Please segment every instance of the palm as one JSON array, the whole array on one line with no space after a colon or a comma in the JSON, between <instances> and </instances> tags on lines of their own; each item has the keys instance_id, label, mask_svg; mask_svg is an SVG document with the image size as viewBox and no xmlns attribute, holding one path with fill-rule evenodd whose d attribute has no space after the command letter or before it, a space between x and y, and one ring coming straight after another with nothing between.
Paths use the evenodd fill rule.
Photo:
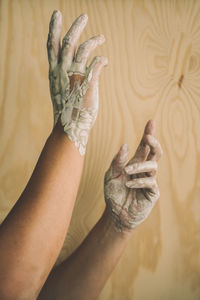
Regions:
<instances>
[{"instance_id":1,"label":"palm","mask_svg":"<svg viewBox=\"0 0 200 300\"><path fill-rule=\"evenodd\" d=\"M157 156L152 157L151 150L152 146L150 141L149 145L144 143L144 137L143 135L142 144L138 148L134 157L128 162L127 167L124 167L128 157L128 151L122 147L109 168L105 175L104 188L106 204L114 219L118 229L130 229L137 226L139 224L147 217L159 196L159 191L154 176L149 172L155 172L156 162L152 159L158 159L161 153L161 148L157 146ZM135 166L135 170L127 174L126 169L130 168L130 166ZM143 168L141 173L137 167L139 168ZM131 184L131 186L126 186Z\"/></svg>"},{"instance_id":2,"label":"palm","mask_svg":"<svg viewBox=\"0 0 200 300\"><path fill-rule=\"evenodd\" d=\"M142 212L148 210L146 209L151 208L151 203L153 200L154 194L144 189L134 189L128 188L125 184L126 182L131 180L137 176L133 176L128 175L124 172L116 178L111 178L105 181L105 197L107 204L110 208L115 219L126 227L130 227L132 223L133 224L139 223L143 218Z\"/></svg>"}]
</instances>

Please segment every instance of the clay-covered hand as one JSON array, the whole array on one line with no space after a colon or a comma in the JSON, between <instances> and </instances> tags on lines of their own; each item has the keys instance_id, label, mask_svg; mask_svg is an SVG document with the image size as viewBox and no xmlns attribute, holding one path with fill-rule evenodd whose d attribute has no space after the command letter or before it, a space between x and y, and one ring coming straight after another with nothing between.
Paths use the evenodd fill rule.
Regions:
<instances>
[{"instance_id":1,"label":"clay-covered hand","mask_svg":"<svg viewBox=\"0 0 200 300\"><path fill-rule=\"evenodd\" d=\"M91 38L82 44L77 48L77 42L87 22L88 16L85 14L80 15L74 22L62 41L62 47L60 44L60 40L62 21L62 16L60 11L54 11L52 15L49 27L49 32L47 46L49 65L49 70L50 90L54 113L54 127L59 119L66 134L75 144L82 156L85 154L86 147L90 130L96 120L98 109L98 77L103 66L107 64L107 58L99 56L95 57L94 58L88 67L87 64L90 54L96 47L104 42L104 38L102 34Z\"/></svg>"},{"instance_id":2,"label":"clay-covered hand","mask_svg":"<svg viewBox=\"0 0 200 300\"><path fill-rule=\"evenodd\" d=\"M145 128L144 134L135 154L133 158L126 164L129 154L128 145L124 144L118 153L114 158L108 171L106 172L104 180L104 190L106 205L114 222L115 228L119 231L129 231L137 226L146 219L159 197L159 189L156 180L157 162L161 155L162 151L160 144L154 137L155 125L154 121L149 120Z\"/></svg>"}]
</instances>

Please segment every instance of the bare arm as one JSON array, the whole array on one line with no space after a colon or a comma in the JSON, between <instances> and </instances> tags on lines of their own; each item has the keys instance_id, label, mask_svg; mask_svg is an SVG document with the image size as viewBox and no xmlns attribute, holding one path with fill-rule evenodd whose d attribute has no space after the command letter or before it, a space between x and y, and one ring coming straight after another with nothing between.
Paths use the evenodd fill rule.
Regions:
<instances>
[{"instance_id":1,"label":"bare arm","mask_svg":"<svg viewBox=\"0 0 200 300\"><path fill-rule=\"evenodd\" d=\"M63 299L78 300L86 300L96 299L103 287L106 281L113 270L121 255L129 239L130 235L126 233L120 233L116 231L110 218L108 211L106 210L103 215L80 246L70 257L59 266L52 271L38 299L39 300L59 300Z\"/></svg>"},{"instance_id":2,"label":"bare arm","mask_svg":"<svg viewBox=\"0 0 200 300\"><path fill-rule=\"evenodd\" d=\"M59 300L63 299L78 300L94 300L98 296L104 285L119 259L131 236L133 231L149 214L152 208L159 197L159 193L155 178L155 174L157 169L156 162L159 158L162 152L161 148L157 140L153 137L154 127L154 122L148 122L141 142L133 158L126 164L128 157L128 148L124 145L115 157L105 176L105 188L106 208L100 220L94 227L80 246L66 261L52 271L38 299L43 300ZM126 187L126 182L135 186L134 188ZM141 177L138 183L136 177ZM128 174L124 171L127 169ZM134 175L136 180L134 182Z\"/></svg>"},{"instance_id":3,"label":"bare arm","mask_svg":"<svg viewBox=\"0 0 200 300\"><path fill-rule=\"evenodd\" d=\"M57 127L55 129L48 139L44 147L30 180L20 198L3 223L0 228L0 294L2 299L34 299L49 273L56 259L63 242L69 224L76 195L80 180L83 163L83 158L73 144Z\"/></svg>"},{"instance_id":4,"label":"bare arm","mask_svg":"<svg viewBox=\"0 0 200 300\"><path fill-rule=\"evenodd\" d=\"M56 10L52 16L47 47L50 66L50 88L54 111L54 129L46 142L33 173L25 189L16 204L0 227L0 300L32 299L36 298L50 271L55 262L63 243L69 224L80 180L89 132L96 118L98 107L98 76L102 67L107 62L100 57L94 61L93 65L86 67L87 59L90 53L100 42L100 37L94 38L94 44L86 43L81 52L78 48L79 63L74 62L75 50L78 39L87 21L87 15L80 16L73 24L65 38L61 49L60 45L61 13Z\"/></svg>"}]
</instances>

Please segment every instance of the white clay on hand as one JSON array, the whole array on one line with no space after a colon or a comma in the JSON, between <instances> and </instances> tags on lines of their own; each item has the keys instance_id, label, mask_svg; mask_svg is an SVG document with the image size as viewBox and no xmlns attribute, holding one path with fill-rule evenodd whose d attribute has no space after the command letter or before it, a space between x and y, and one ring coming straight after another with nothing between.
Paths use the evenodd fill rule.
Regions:
<instances>
[{"instance_id":1,"label":"white clay on hand","mask_svg":"<svg viewBox=\"0 0 200 300\"><path fill-rule=\"evenodd\" d=\"M49 64L49 71L50 89L54 113L54 126L55 126L59 118L65 132L79 150L80 154L84 156L90 131L96 119L98 111L98 77L103 66L107 65L107 58L98 56L94 58L89 66L87 66L87 62L91 53L97 46L102 44L105 40L103 35L96 36L81 44L76 53L76 48L78 40L87 22L88 18L86 14L83 14L76 19L62 41L62 48L60 45L60 38L62 21L62 17L60 11L55 11L51 18L47 45Z\"/></svg>"},{"instance_id":2,"label":"white clay on hand","mask_svg":"<svg viewBox=\"0 0 200 300\"><path fill-rule=\"evenodd\" d=\"M129 151L126 144L120 148L120 150L113 160L110 167L105 175L104 182L104 192L106 204L114 221L115 227L118 231L130 230L134 228L144 221L148 216L160 195L158 186L156 181L157 161L160 157L162 153L161 147L158 141L154 138L147 138L148 127L150 127L152 123L148 122L141 142L133 158L126 164L128 157Z\"/></svg>"},{"instance_id":3,"label":"white clay on hand","mask_svg":"<svg viewBox=\"0 0 200 300\"><path fill-rule=\"evenodd\" d=\"M132 180L126 182L126 186L129 188L137 188L135 189L143 188L147 188L152 190L153 193L154 191L155 186L156 188L156 178L154 177L145 177L143 178L136 178Z\"/></svg>"},{"instance_id":4,"label":"white clay on hand","mask_svg":"<svg viewBox=\"0 0 200 300\"><path fill-rule=\"evenodd\" d=\"M129 164L126 168L125 166L125 170L127 174L131 175L139 173L148 172L153 171L151 170L157 171L157 168L158 166L156 161L145 161L143 162L139 162L131 164Z\"/></svg>"}]
</instances>

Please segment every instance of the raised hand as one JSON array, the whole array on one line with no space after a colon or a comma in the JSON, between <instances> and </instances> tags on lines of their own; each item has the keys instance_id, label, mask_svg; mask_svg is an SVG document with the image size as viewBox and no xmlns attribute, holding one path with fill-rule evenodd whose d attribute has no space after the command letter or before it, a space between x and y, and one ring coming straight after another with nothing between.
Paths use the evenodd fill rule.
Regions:
<instances>
[{"instance_id":1,"label":"raised hand","mask_svg":"<svg viewBox=\"0 0 200 300\"><path fill-rule=\"evenodd\" d=\"M98 77L103 66L107 64L107 58L99 56L95 57L87 68L87 62L92 51L105 40L102 34L91 38L87 41L80 45L77 51L77 42L87 22L88 18L86 14L80 15L74 22L71 27L62 40L62 47L60 44L60 40L62 21L62 16L60 11L55 11L52 15L49 27L49 32L47 46L49 65L49 70L50 90L54 113L54 127L59 119L65 132L79 150L82 156L85 154L86 147L90 130L96 119L98 111Z\"/></svg>"},{"instance_id":2,"label":"raised hand","mask_svg":"<svg viewBox=\"0 0 200 300\"><path fill-rule=\"evenodd\" d=\"M114 222L115 228L119 231L123 231L127 230L129 231L137 226L146 219L159 197L159 189L156 180L157 162L162 154L162 150L160 144L154 137L155 125L154 121L148 121L146 125L142 139L137 149L135 154L130 161L126 164L129 154L128 145L124 144L120 149L118 153L114 158L108 171L106 172L104 180L104 190L106 205Z\"/></svg>"}]
</instances>

